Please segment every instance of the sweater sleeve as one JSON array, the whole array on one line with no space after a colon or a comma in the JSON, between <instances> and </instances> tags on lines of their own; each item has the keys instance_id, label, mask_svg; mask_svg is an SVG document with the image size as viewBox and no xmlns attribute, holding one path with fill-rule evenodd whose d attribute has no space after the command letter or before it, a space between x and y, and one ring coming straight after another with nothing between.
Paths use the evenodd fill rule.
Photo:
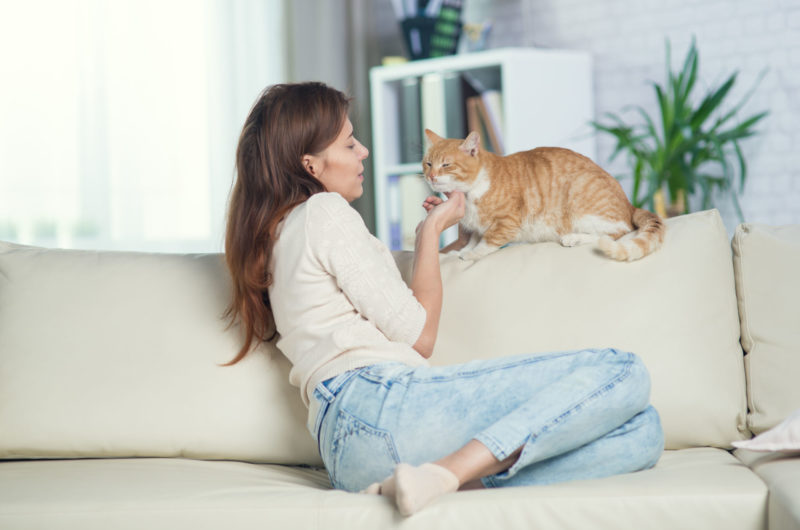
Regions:
<instances>
[{"instance_id":1,"label":"sweater sleeve","mask_svg":"<svg viewBox=\"0 0 800 530\"><path fill-rule=\"evenodd\" d=\"M374 324L389 340L405 343L412 346L420 336L426 320L426 311L403 280L389 249L380 241L369 233L360 215L337 193L320 193L310 198L306 224L306 232L311 252L322 268L334 277L339 287L360 315Z\"/></svg>"}]
</instances>

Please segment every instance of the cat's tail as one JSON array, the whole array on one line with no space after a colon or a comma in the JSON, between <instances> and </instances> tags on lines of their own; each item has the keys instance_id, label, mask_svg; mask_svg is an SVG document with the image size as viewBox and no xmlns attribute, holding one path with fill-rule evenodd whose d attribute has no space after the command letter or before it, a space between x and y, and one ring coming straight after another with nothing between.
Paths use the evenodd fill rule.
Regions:
<instances>
[{"instance_id":1,"label":"cat's tail","mask_svg":"<svg viewBox=\"0 0 800 530\"><path fill-rule=\"evenodd\" d=\"M666 225L660 217L646 210L636 208L633 213L632 218L633 225L637 230L632 237L626 236L616 240L608 236L601 237L598 242L599 249L610 258L621 261L633 261L641 258L660 248L663 242L666 229Z\"/></svg>"}]
</instances>

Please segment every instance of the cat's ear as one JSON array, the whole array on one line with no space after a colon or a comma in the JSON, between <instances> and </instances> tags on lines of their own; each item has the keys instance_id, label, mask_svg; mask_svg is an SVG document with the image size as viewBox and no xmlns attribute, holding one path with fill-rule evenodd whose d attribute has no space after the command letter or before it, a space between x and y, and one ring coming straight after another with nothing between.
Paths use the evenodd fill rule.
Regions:
<instances>
[{"instance_id":1,"label":"cat's ear","mask_svg":"<svg viewBox=\"0 0 800 530\"><path fill-rule=\"evenodd\" d=\"M463 142L459 145L459 149L463 152L470 156L477 156L480 145L480 136L478 132L472 131Z\"/></svg>"},{"instance_id":2,"label":"cat's ear","mask_svg":"<svg viewBox=\"0 0 800 530\"><path fill-rule=\"evenodd\" d=\"M444 139L429 129L426 128L424 132L430 143L434 145L439 142L443 140Z\"/></svg>"}]
</instances>

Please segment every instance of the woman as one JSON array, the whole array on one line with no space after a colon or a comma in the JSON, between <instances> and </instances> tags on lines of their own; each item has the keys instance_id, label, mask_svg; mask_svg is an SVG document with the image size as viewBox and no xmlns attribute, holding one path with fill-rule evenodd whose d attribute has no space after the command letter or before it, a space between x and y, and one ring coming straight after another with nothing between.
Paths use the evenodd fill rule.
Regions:
<instances>
[{"instance_id":1,"label":"woman","mask_svg":"<svg viewBox=\"0 0 800 530\"><path fill-rule=\"evenodd\" d=\"M279 337L277 346L293 364L289 381L300 388L302 400L309 408L308 424L335 488L391 496L401 513L408 516L443 494L459 489L542 484L635 471L653 466L663 450L663 436L657 412L649 405L649 375L636 356L610 349L518 356L445 367L430 367L427 361L434 349L442 303L442 287L438 254L439 235L464 215L464 195L454 192L446 202L432 196L425 201L426 217L418 228L410 288L403 282L387 247L370 235L358 214L347 204L361 196L366 149L354 136L345 95L320 83L276 85L262 92L246 120L237 148L237 178L230 200L226 253L234 285L234 298L227 315L242 324L247 338L232 364L242 359L255 343Z\"/></svg>"}]
</instances>

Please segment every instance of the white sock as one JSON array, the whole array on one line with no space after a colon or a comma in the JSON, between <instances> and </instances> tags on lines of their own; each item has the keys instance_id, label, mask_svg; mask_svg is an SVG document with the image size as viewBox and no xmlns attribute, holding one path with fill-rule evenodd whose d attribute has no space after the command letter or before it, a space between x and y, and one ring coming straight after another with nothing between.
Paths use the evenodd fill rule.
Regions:
<instances>
[{"instance_id":1,"label":"white sock","mask_svg":"<svg viewBox=\"0 0 800 530\"><path fill-rule=\"evenodd\" d=\"M390 490L393 485L395 490L394 498L398 509L402 515L408 516L418 511L435 499L444 494L454 492L459 488L459 480L454 474L444 467L431 463L426 463L417 467L402 463L396 467L393 477L395 482L386 485Z\"/></svg>"},{"instance_id":2,"label":"white sock","mask_svg":"<svg viewBox=\"0 0 800 530\"><path fill-rule=\"evenodd\" d=\"M383 481L374 483L367 487L362 493L375 494L380 494L394 500L398 509L402 515L408 516L418 511L441 495L457 491L460 485L457 477L446 468L432 463L426 463L416 467L405 463L397 464L394 474Z\"/></svg>"}]
</instances>

